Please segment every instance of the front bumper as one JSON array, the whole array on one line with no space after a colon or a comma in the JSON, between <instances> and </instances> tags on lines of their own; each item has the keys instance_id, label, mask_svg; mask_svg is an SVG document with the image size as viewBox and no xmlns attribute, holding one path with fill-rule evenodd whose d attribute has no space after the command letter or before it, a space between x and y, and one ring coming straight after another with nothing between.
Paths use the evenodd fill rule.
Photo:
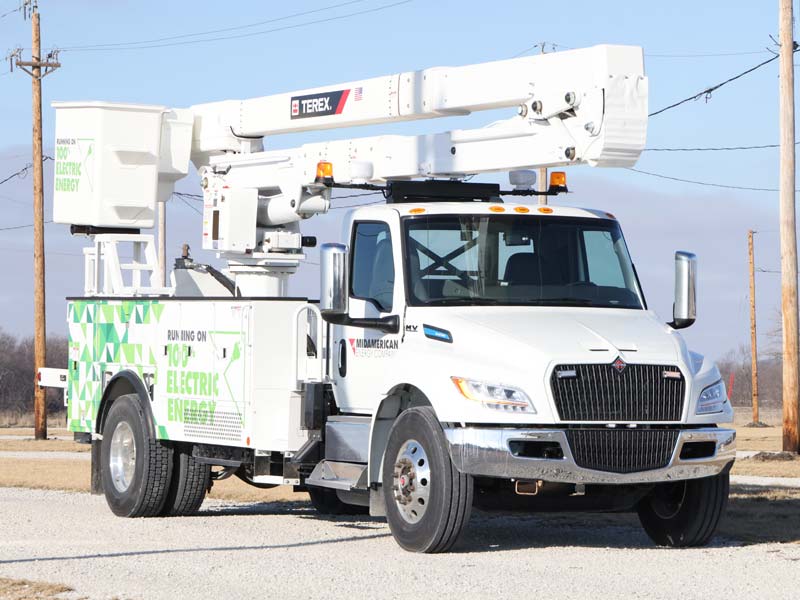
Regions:
<instances>
[{"instance_id":1,"label":"front bumper","mask_svg":"<svg viewBox=\"0 0 800 600\"><path fill-rule=\"evenodd\" d=\"M681 430L674 450L669 462L664 468L628 473L614 473L583 468L576 463L564 430L554 429L492 428L470 427L449 427L444 429L453 463L460 472L473 475L511 479L540 480L554 482L590 484L621 484L652 483L708 477L718 474L735 460L735 431L730 429L708 428ZM514 455L509 447L512 441L556 442L560 444L564 457L559 459L531 458ZM716 450L712 456L695 459L680 459L681 449L686 442L710 442L715 442Z\"/></svg>"}]
</instances>

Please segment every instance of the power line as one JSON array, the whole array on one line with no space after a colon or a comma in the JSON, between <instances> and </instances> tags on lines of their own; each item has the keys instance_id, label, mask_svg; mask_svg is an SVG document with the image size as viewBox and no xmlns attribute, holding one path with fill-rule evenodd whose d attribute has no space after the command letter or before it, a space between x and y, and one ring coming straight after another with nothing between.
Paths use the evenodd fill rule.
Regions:
<instances>
[{"instance_id":1,"label":"power line","mask_svg":"<svg viewBox=\"0 0 800 600\"><path fill-rule=\"evenodd\" d=\"M31 224L24 224L26 225L22 225L6 227L0 228L0 231L5 231L18 230L32 227L35 225ZM48 224L54 222L51 220L46 220L42 223Z\"/></svg>"},{"instance_id":2,"label":"power line","mask_svg":"<svg viewBox=\"0 0 800 600\"><path fill-rule=\"evenodd\" d=\"M0 19L2 19L15 13L18 12L22 11L24 7L24 4L20 3L20 6L12 10L10 10L4 13L0 14Z\"/></svg>"},{"instance_id":3,"label":"power line","mask_svg":"<svg viewBox=\"0 0 800 600\"><path fill-rule=\"evenodd\" d=\"M127 42L119 42L100 44L67 46L62 48L62 50L78 50L103 49L135 45L156 43L175 40L227 32L251 28L272 23L326 11L353 4L364 2L366 0L351 0L327 6L311 10L304 11L270 19L242 25L171 36Z\"/></svg>"},{"instance_id":4,"label":"power line","mask_svg":"<svg viewBox=\"0 0 800 600\"><path fill-rule=\"evenodd\" d=\"M655 53L645 52L644 56L651 58L708 58L755 55L765 54L771 51L765 48L764 49L749 51L735 51L704 53ZM513 55L511 58L516 58L536 49L540 49L543 45L551 47L553 51L560 49L568 50L573 49L573 47L553 42L539 42Z\"/></svg>"},{"instance_id":5,"label":"power line","mask_svg":"<svg viewBox=\"0 0 800 600\"><path fill-rule=\"evenodd\" d=\"M688 102L704 97L709 98L713 92L730 83L764 66L777 60L779 57L776 55L722 82L709 87L698 93L660 109L648 115L650 117L655 116ZM797 43L794 44L794 53L798 48Z\"/></svg>"},{"instance_id":6,"label":"power line","mask_svg":"<svg viewBox=\"0 0 800 600\"><path fill-rule=\"evenodd\" d=\"M627 170L663 179L685 183L720 188L750 191L773 192L778 192L778 188L765 188L742 186L738 186L723 184L685 179L642 170L634 168L628 168Z\"/></svg>"},{"instance_id":7,"label":"power line","mask_svg":"<svg viewBox=\"0 0 800 600\"><path fill-rule=\"evenodd\" d=\"M753 51L740 51L711 53L678 53L674 54L666 53L645 53L645 56L653 58L701 58L724 57L734 56L757 55L769 52L766 48L761 50Z\"/></svg>"},{"instance_id":8,"label":"power line","mask_svg":"<svg viewBox=\"0 0 800 600\"><path fill-rule=\"evenodd\" d=\"M188 202L186 198L182 197L186 194L176 194L178 193L174 194L189 208L198 214L202 214L203 213L194 206Z\"/></svg>"},{"instance_id":9,"label":"power line","mask_svg":"<svg viewBox=\"0 0 800 600\"><path fill-rule=\"evenodd\" d=\"M736 146L710 147L679 147L671 148L667 147L655 148L646 148L642 151L665 152L682 152L705 151L732 151L747 150L762 149L779 148L781 144L766 144L764 145ZM800 142L796 142L795 145L800 145Z\"/></svg>"},{"instance_id":10,"label":"power line","mask_svg":"<svg viewBox=\"0 0 800 600\"><path fill-rule=\"evenodd\" d=\"M33 163L28 163L23 167L16 172L8 176L2 180L0 180L0 185L5 183L16 177L25 177L30 169L33 167ZM42 161L43 163L49 160L54 160L49 156L44 156Z\"/></svg>"},{"instance_id":11,"label":"power line","mask_svg":"<svg viewBox=\"0 0 800 600\"><path fill-rule=\"evenodd\" d=\"M409 3L413 0L401 0L393 3L340 15L269 29L253 32L227 36L220 36L194 40L189 40L151 44L142 42L138 45L133 45L126 47L113 47L106 45L82 48L77 46L62 48L63 51L84 52L118 50L140 50L189 45L210 42L246 38L305 27L311 25L326 23L380 11Z\"/></svg>"}]
</instances>

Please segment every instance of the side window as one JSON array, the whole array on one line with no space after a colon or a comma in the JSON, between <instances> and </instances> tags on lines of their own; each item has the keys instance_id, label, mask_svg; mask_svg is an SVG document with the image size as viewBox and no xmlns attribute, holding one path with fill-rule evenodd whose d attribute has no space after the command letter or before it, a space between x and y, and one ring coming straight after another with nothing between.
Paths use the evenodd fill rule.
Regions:
<instances>
[{"instance_id":1,"label":"side window","mask_svg":"<svg viewBox=\"0 0 800 600\"><path fill-rule=\"evenodd\" d=\"M609 231L601 230L585 230L583 233L588 271L588 281L600 286L604 286L624 288L626 286L618 255L612 235Z\"/></svg>"},{"instance_id":2,"label":"side window","mask_svg":"<svg viewBox=\"0 0 800 600\"><path fill-rule=\"evenodd\" d=\"M356 298L372 301L384 312L390 312L392 308L395 275L391 237L388 225L384 223L357 223L354 229L351 273L351 295Z\"/></svg>"}]
</instances>

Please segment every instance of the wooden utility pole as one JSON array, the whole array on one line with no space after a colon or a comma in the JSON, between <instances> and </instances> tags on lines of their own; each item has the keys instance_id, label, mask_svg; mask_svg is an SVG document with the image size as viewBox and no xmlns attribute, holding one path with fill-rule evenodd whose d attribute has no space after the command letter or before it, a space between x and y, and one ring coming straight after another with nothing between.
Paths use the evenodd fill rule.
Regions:
<instances>
[{"instance_id":1,"label":"wooden utility pole","mask_svg":"<svg viewBox=\"0 0 800 600\"><path fill-rule=\"evenodd\" d=\"M795 199L795 151L794 86L793 57L794 52L792 0L779 0L780 86L780 219L782 290L783 372L782 380L783 418L783 451L800 452L800 439L798 423L799 382L800 370L798 363L798 280Z\"/></svg>"},{"instance_id":2,"label":"wooden utility pole","mask_svg":"<svg viewBox=\"0 0 800 600\"><path fill-rule=\"evenodd\" d=\"M32 27L32 48L30 61L21 61L17 55L16 65L32 77L33 157L33 181L34 287L34 418L36 439L47 439L46 390L38 386L38 371L46 365L45 277L44 238L44 224L42 120L41 79L60 66L52 53L43 61L41 55L40 30L40 19L36 0L27 0L23 6L25 15L30 14Z\"/></svg>"},{"instance_id":3,"label":"wooden utility pole","mask_svg":"<svg viewBox=\"0 0 800 600\"><path fill-rule=\"evenodd\" d=\"M757 345L756 322L755 283L754 250L753 236L755 232L749 229L748 236L749 272L750 294L750 319L751 341L751 375L752 421L751 425L755 426L759 426L758 375L758 358Z\"/></svg>"},{"instance_id":4,"label":"wooden utility pole","mask_svg":"<svg viewBox=\"0 0 800 600\"><path fill-rule=\"evenodd\" d=\"M548 170L545 166L538 169L538 192L546 192L548 188ZM538 195L538 203L545 206L548 202L548 196L544 195ZM545 46L546 42L542 42L541 47L541 54L545 54Z\"/></svg>"}]
</instances>

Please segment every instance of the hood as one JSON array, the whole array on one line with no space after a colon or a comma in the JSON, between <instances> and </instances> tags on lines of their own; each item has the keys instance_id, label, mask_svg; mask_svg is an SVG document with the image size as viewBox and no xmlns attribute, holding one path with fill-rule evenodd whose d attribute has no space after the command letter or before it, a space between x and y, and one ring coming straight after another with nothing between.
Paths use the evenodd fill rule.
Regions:
<instances>
[{"instance_id":1,"label":"hood","mask_svg":"<svg viewBox=\"0 0 800 600\"><path fill-rule=\"evenodd\" d=\"M472 307L462 311L449 313L447 320L453 320L454 329L478 326L484 330L484 336L490 330L512 339L551 358L592 362L612 362L618 355L628 362L662 362L671 363L677 361L682 353L680 339L670 327L659 321L652 312L643 310L618 309L531 307Z\"/></svg>"}]
</instances>

